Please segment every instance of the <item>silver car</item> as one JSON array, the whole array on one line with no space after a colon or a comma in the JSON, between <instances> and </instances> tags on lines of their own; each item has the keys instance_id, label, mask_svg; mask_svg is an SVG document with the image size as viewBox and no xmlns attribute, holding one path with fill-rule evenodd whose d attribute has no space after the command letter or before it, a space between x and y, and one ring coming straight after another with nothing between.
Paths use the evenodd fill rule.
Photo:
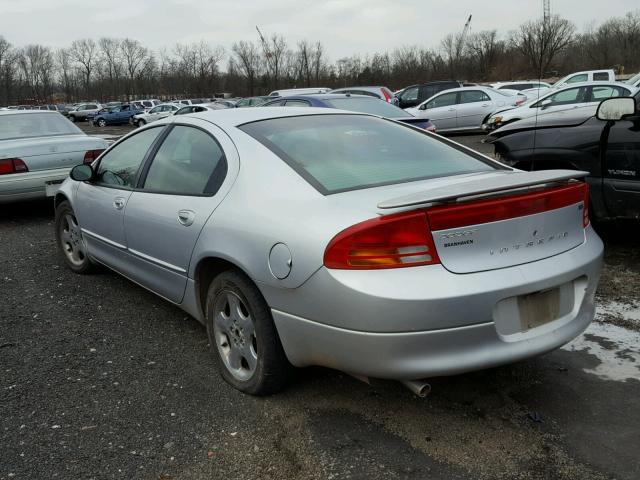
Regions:
<instances>
[{"instance_id":1,"label":"silver car","mask_svg":"<svg viewBox=\"0 0 640 480\"><path fill-rule=\"evenodd\" d=\"M137 114L131 117L130 122L134 125L139 127L172 115L180 109L183 105L179 103L166 103L155 106L147 112Z\"/></svg>"},{"instance_id":2,"label":"silver car","mask_svg":"<svg viewBox=\"0 0 640 480\"><path fill-rule=\"evenodd\" d=\"M107 140L88 136L63 116L53 111L28 110L24 111L14 110L0 111L0 204L18 201L35 199L53 195L57 189L68 176L70 168L84 161L91 163L108 145Z\"/></svg>"},{"instance_id":3,"label":"silver car","mask_svg":"<svg viewBox=\"0 0 640 480\"><path fill-rule=\"evenodd\" d=\"M87 119L89 116L94 115L100 111L104 107L100 104L96 103L84 103L78 105L68 113L68 117L72 122L88 120Z\"/></svg>"},{"instance_id":4,"label":"silver car","mask_svg":"<svg viewBox=\"0 0 640 480\"><path fill-rule=\"evenodd\" d=\"M518 98L512 94L486 87L461 87L440 92L416 107L404 109L412 115L421 118L427 118L437 125L439 133L457 131L480 130L482 126L496 109L513 107L517 106Z\"/></svg>"},{"instance_id":5,"label":"silver car","mask_svg":"<svg viewBox=\"0 0 640 480\"><path fill-rule=\"evenodd\" d=\"M225 381L249 394L267 394L284 387L292 366L323 365L359 376L400 380L420 394L426 386L419 379L490 367L529 358L553 350L579 335L594 318L594 295L601 267L603 244L588 222L587 185L580 180L587 172L563 170L523 172L505 166L454 143L393 120L324 108L263 108L212 111L169 117L134 131L109 148L93 164L76 167L55 198L57 243L67 266L77 273L86 273L101 263L175 304L206 325L212 351L220 363Z\"/></svg>"}]
</instances>

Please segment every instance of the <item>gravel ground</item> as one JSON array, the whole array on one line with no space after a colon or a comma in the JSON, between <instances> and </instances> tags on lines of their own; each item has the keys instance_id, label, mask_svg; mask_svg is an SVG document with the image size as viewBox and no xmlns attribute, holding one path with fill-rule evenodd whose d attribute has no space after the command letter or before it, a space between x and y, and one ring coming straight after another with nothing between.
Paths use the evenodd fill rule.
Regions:
<instances>
[{"instance_id":1,"label":"gravel ground","mask_svg":"<svg viewBox=\"0 0 640 480\"><path fill-rule=\"evenodd\" d=\"M377 382L369 386L341 373L321 368L304 369L286 392L269 398L249 398L224 383L208 350L205 329L181 311L107 269L86 277L71 274L55 251L52 208L48 201L13 205L0 211L0 479L133 479L290 478L541 479L640 479L639 444L640 352L635 344L622 348L614 333L633 340L638 333L635 309L640 306L640 255L637 248L640 228L637 224L599 226L606 245L606 264L597 298L602 307L597 320L581 341L537 359L487 371L433 380L431 396L420 400L395 382ZM481 137L456 137L473 146Z\"/></svg>"}]
</instances>

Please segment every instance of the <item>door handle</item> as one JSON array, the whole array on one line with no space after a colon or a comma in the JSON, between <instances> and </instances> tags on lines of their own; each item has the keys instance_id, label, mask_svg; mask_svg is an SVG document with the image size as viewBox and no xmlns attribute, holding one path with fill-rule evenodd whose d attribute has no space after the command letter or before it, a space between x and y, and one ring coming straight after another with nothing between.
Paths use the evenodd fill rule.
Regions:
<instances>
[{"instance_id":1,"label":"door handle","mask_svg":"<svg viewBox=\"0 0 640 480\"><path fill-rule=\"evenodd\" d=\"M178 212L178 222L184 226L188 226L192 225L195 219L195 214L196 213L191 210L183 209Z\"/></svg>"},{"instance_id":2,"label":"door handle","mask_svg":"<svg viewBox=\"0 0 640 480\"><path fill-rule=\"evenodd\" d=\"M454 111L457 109L453 108L449 108L451 109L448 109L448 111Z\"/></svg>"},{"instance_id":3,"label":"door handle","mask_svg":"<svg viewBox=\"0 0 640 480\"><path fill-rule=\"evenodd\" d=\"M125 199L122 197L116 197L113 202L113 206L118 210L120 210L124 207L125 203Z\"/></svg>"},{"instance_id":4,"label":"door handle","mask_svg":"<svg viewBox=\"0 0 640 480\"><path fill-rule=\"evenodd\" d=\"M489 107L489 104L482 104L482 107L487 108L485 107Z\"/></svg>"}]
</instances>

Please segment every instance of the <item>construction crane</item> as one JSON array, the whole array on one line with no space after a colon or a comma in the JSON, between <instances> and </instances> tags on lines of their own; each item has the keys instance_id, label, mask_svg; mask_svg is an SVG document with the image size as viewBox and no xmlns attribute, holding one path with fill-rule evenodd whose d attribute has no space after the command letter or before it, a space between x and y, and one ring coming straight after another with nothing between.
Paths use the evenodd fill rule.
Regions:
<instances>
[{"instance_id":1,"label":"construction crane","mask_svg":"<svg viewBox=\"0 0 640 480\"><path fill-rule=\"evenodd\" d=\"M551 16L550 4L550 0L543 0L543 20L546 25L549 21Z\"/></svg>"}]
</instances>

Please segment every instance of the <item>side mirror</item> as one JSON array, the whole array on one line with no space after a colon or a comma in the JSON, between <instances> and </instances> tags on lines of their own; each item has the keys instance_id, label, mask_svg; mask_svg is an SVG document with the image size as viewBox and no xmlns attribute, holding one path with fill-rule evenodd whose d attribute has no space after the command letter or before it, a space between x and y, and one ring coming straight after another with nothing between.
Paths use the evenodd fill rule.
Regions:
<instances>
[{"instance_id":1,"label":"side mirror","mask_svg":"<svg viewBox=\"0 0 640 480\"><path fill-rule=\"evenodd\" d=\"M544 99L540 104L541 108L544 109L551 105L552 101L551 99Z\"/></svg>"},{"instance_id":2,"label":"side mirror","mask_svg":"<svg viewBox=\"0 0 640 480\"><path fill-rule=\"evenodd\" d=\"M70 172L70 177L75 181L91 181L94 177L95 173L91 165L87 164L81 164L74 166Z\"/></svg>"},{"instance_id":3,"label":"side mirror","mask_svg":"<svg viewBox=\"0 0 640 480\"><path fill-rule=\"evenodd\" d=\"M619 98L612 98L606 99L600 103L597 109L596 116L599 120L612 121L618 121L623 119L628 116L634 115L636 110L636 105L634 97L621 97Z\"/></svg>"},{"instance_id":4,"label":"side mirror","mask_svg":"<svg viewBox=\"0 0 640 480\"><path fill-rule=\"evenodd\" d=\"M426 110L427 106L427 104L425 103L421 105L420 104L419 110Z\"/></svg>"}]
</instances>

